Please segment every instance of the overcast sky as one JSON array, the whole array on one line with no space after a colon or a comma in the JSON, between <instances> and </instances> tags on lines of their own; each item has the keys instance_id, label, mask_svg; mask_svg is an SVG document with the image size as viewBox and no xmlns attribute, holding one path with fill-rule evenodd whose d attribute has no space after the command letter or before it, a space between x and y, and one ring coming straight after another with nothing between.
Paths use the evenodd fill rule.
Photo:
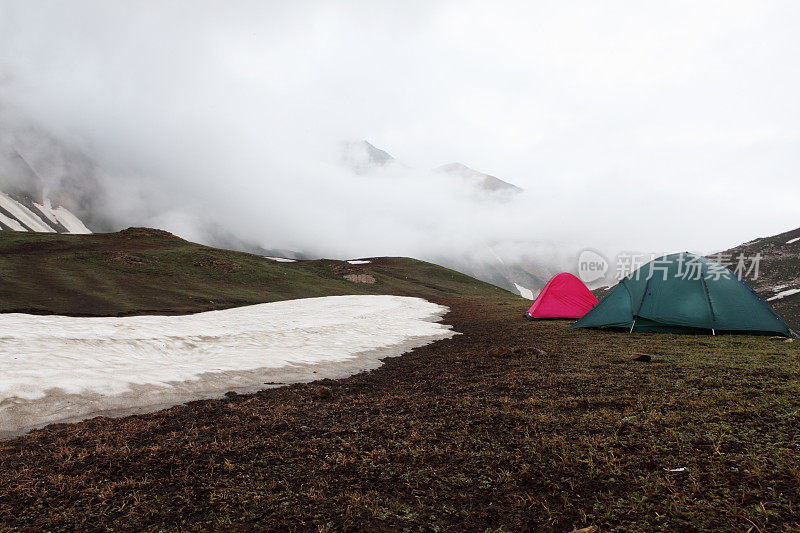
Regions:
<instances>
[{"instance_id":1,"label":"overcast sky","mask_svg":"<svg viewBox=\"0 0 800 533\"><path fill-rule=\"evenodd\" d=\"M40 1L0 0L0 99L52 131L81 143L93 156L120 173L156 181L186 206L216 202L214 217L239 235L270 245L366 255L415 253L415 246L472 246L478 241L546 241L611 250L672 251L688 249L709 252L800 226L800 2L681 2L467 2L463 1L383 2L204 2ZM438 184L421 188L369 183L336 167L335 147L345 139L366 139L419 171L456 160L527 189L512 204L479 206ZM192 233L178 208L160 218L164 225ZM441 229L430 239L430 226Z\"/></svg>"}]
</instances>

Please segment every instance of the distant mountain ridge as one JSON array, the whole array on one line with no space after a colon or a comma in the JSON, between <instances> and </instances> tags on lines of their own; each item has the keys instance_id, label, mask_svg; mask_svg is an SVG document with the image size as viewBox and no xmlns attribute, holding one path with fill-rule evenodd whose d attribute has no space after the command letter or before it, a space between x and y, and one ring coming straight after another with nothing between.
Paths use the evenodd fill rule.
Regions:
<instances>
[{"instance_id":1,"label":"distant mountain ridge","mask_svg":"<svg viewBox=\"0 0 800 533\"><path fill-rule=\"evenodd\" d=\"M345 164L355 172L360 175L367 174L376 169L398 161L387 152L376 147L365 140L344 142L342 146L342 159Z\"/></svg>"},{"instance_id":2,"label":"distant mountain ridge","mask_svg":"<svg viewBox=\"0 0 800 533\"><path fill-rule=\"evenodd\" d=\"M8 124L0 119L0 230L49 233L106 233L128 225L140 225L140 221L115 216L111 198L107 193L106 173L83 149L57 139L43 129L31 124ZM473 251L468 255L452 257L429 257L425 258L530 298L548 279L551 270L541 266L535 258L524 262L511 261L507 264L491 250ZM476 202L505 202L522 189L498 178L472 169L460 163L452 163L418 173L423 180L436 180L440 177L444 188L462 187ZM365 140L343 143L343 163L358 175L375 176L401 180L415 171L388 153ZM248 252L258 255L306 259L320 258L314 250L278 250L257 242L245 240L219 224L208 222L201 229L204 244ZM171 209L170 204L160 205L148 217L158 218L161 209ZM144 199L153 192L145 190Z\"/></svg>"},{"instance_id":3,"label":"distant mountain ridge","mask_svg":"<svg viewBox=\"0 0 800 533\"><path fill-rule=\"evenodd\" d=\"M462 178L469 182L474 186L487 191L506 191L514 193L522 192L522 188L500 179L494 176L477 171L460 163L455 162L444 165L434 170Z\"/></svg>"},{"instance_id":4,"label":"distant mountain ridge","mask_svg":"<svg viewBox=\"0 0 800 533\"><path fill-rule=\"evenodd\" d=\"M408 170L413 170L398 160L386 151L378 148L366 140L344 142L342 148L342 160L345 165L359 175L366 175L384 169L393 167ZM461 163L455 162L432 169L434 173L459 178L472 187L479 191L490 193L500 192L515 194L523 191L522 188L494 176L473 169Z\"/></svg>"}]
</instances>

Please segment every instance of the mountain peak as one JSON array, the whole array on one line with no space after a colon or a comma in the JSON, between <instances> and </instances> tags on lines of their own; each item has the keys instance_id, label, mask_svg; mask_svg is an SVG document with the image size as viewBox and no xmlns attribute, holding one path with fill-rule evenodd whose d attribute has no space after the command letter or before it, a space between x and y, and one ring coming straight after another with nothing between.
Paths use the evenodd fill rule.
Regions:
<instances>
[{"instance_id":1,"label":"mountain peak","mask_svg":"<svg viewBox=\"0 0 800 533\"><path fill-rule=\"evenodd\" d=\"M360 175L369 174L390 165L401 169L412 170L400 162L387 152L362 139L342 143L342 159L344 164ZM521 192L521 188L491 175L473 169L459 162L453 162L434 169L434 171L460 178L473 187L483 191L492 193L498 192L515 194Z\"/></svg>"},{"instance_id":2,"label":"mountain peak","mask_svg":"<svg viewBox=\"0 0 800 533\"><path fill-rule=\"evenodd\" d=\"M343 142L342 152L343 154L343 161L357 173L362 174L366 173L376 168L384 166L395 161L395 158L387 152L376 147L365 140Z\"/></svg>"},{"instance_id":3,"label":"mountain peak","mask_svg":"<svg viewBox=\"0 0 800 533\"><path fill-rule=\"evenodd\" d=\"M522 192L521 188L491 175L480 172L458 162L454 162L436 168L435 170L454 176L460 177L470 181L480 188L489 191L505 191L515 193Z\"/></svg>"}]
</instances>

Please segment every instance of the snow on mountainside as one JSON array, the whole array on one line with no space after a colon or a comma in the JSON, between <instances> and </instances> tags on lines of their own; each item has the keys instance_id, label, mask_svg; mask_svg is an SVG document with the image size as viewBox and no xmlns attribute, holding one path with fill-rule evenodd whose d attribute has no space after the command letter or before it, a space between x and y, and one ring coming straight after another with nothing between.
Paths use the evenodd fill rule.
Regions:
<instances>
[{"instance_id":1,"label":"snow on mountainside","mask_svg":"<svg viewBox=\"0 0 800 533\"><path fill-rule=\"evenodd\" d=\"M59 205L54 207L49 198L43 198L41 203L34 202L30 196L23 196L16 194L7 194L0 191L0 230L26 231L54 233L87 234L92 233L80 219L63 206Z\"/></svg>"},{"instance_id":2,"label":"snow on mountainside","mask_svg":"<svg viewBox=\"0 0 800 533\"><path fill-rule=\"evenodd\" d=\"M95 163L87 156L32 124L18 117L13 121L4 113L0 118L0 230L66 233L91 233L90 227L105 230L109 229L104 217L98 213L98 207L103 201L103 192Z\"/></svg>"},{"instance_id":3,"label":"snow on mountainside","mask_svg":"<svg viewBox=\"0 0 800 533\"><path fill-rule=\"evenodd\" d=\"M743 254L748 268L753 266L755 256L760 256L758 263L758 278L752 279L755 271L744 277L745 281L782 316L793 329L800 330L800 228L769 237L758 238L721 253L725 261L729 261L736 265L739 256Z\"/></svg>"},{"instance_id":4,"label":"snow on mountainside","mask_svg":"<svg viewBox=\"0 0 800 533\"><path fill-rule=\"evenodd\" d=\"M767 297L772 297L775 293L792 288L800 288L800 228L770 237L758 238L721 253L724 258L735 263L738 256L742 254L747 258L755 257L756 253L760 255L758 278L754 280L748 279L748 283L757 291Z\"/></svg>"}]
</instances>

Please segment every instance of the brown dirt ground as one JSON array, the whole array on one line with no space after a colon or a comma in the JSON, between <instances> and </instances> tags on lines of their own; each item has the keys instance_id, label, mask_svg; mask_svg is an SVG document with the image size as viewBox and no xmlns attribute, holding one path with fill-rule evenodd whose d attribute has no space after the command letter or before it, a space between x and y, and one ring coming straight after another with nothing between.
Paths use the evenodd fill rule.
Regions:
<instances>
[{"instance_id":1,"label":"brown dirt ground","mask_svg":"<svg viewBox=\"0 0 800 533\"><path fill-rule=\"evenodd\" d=\"M602 530L797 530L800 489L797 365L798 346L761 338L655 336L567 330L567 321L524 322L524 302L516 298L439 298L453 310L444 319L462 334L386 361L380 369L339 380L329 380L177 406L163 412L117 419L101 418L70 425L52 426L0 445L0 528L29 530L162 529L428 531L538 530L563 532L596 524ZM753 351L763 360L756 369L747 362ZM652 362L631 361L640 354L650 354Z\"/></svg>"}]
</instances>

